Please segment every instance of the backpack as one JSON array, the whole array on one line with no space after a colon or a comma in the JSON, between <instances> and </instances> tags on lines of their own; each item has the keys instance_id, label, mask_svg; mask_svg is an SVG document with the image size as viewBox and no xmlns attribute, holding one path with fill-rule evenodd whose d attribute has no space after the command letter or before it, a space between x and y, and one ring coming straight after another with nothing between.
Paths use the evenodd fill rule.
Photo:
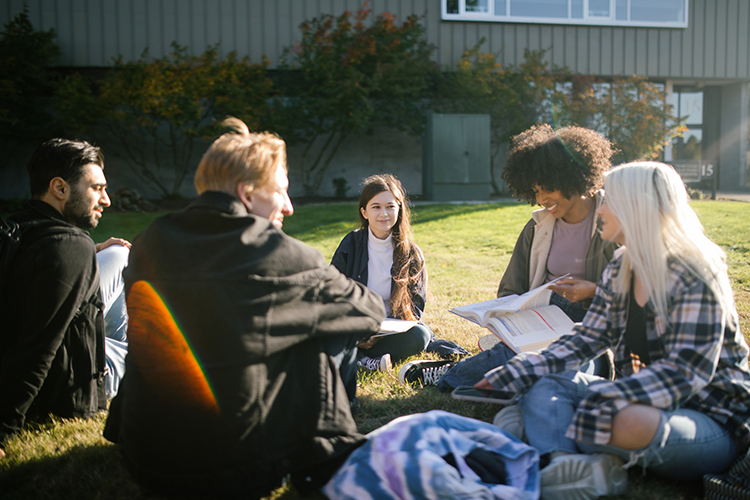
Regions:
<instances>
[{"instance_id":1,"label":"backpack","mask_svg":"<svg viewBox=\"0 0 750 500\"><path fill-rule=\"evenodd\" d=\"M0 284L4 283L6 277L12 261L20 247L21 235L23 230L21 224L16 222L0 218Z\"/></svg>"},{"instance_id":2,"label":"backpack","mask_svg":"<svg viewBox=\"0 0 750 500\"><path fill-rule=\"evenodd\" d=\"M54 223L49 221L39 219L22 222L17 222L10 220L0 218L0 290L4 283L10 268L11 263L22 246L21 242L23 233L29 228L37 226L54 225Z\"/></svg>"}]
</instances>

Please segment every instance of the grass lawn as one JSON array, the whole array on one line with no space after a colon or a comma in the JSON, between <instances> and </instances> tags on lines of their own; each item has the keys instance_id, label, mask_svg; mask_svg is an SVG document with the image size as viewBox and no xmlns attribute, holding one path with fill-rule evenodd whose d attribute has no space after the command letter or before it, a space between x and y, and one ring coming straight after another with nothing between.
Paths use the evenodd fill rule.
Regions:
<instances>
[{"instance_id":1,"label":"grass lawn","mask_svg":"<svg viewBox=\"0 0 750 500\"><path fill-rule=\"evenodd\" d=\"M418 205L414 211L414 233L428 264L431 293L424 319L438 337L453 340L475 354L477 340L483 333L482 329L446 311L451 307L492 298L509 259L516 239L531 210L527 205L509 204L459 204ZM8 444L8 458L0 462L0 497L7 500L39 498L102 499L135 499L158 498L140 489L131 479L123 467L116 448L101 437L105 414L89 421L54 419L31 423ZM405 387L397 382L397 365L392 374L362 373L358 393L363 408L356 419L361 432L366 433L399 416L438 408L491 422L496 409L490 405L456 401L432 387L418 390ZM693 203L710 237L726 250L743 332L750 331L750 205L739 202L701 201ZM358 224L356 203L298 207L295 215L284 222L287 233L317 248L329 259L343 236ZM630 472L630 488L624 499L700 499L704 496L699 477L695 482L677 483L654 477L634 468ZM154 218L157 214L120 214L109 211L92 235L97 243L112 235L131 239ZM291 500L300 498L294 490L281 488L268 498Z\"/></svg>"}]
</instances>

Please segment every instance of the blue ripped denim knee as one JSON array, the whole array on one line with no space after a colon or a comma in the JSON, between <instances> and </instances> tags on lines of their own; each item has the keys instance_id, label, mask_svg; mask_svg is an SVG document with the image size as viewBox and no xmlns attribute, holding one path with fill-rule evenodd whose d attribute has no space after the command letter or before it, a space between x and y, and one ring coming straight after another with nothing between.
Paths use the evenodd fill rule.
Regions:
<instances>
[{"instance_id":1,"label":"blue ripped denim knee","mask_svg":"<svg viewBox=\"0 0 750 500\"><path fill-rule=\"evenodd\" d=\"M565 451L571 453L607 453L621 456L629 466L638 464L658 474L675 479L693 479L707 473L718 473L726 470L738 455L739 450L731 434L720 424L708 416L695 410L683 408L672 411L661 411L661 421L656 434L649 445L641 449L627 450L609 445L598 445L576 442L565 437L565 433L572 419L574 412L590 385L603 382L602 378L573 371L549 375L536 382L521 401L524 423L529 444L544 454L556 451Z\"/></svg>"}]
</instances>

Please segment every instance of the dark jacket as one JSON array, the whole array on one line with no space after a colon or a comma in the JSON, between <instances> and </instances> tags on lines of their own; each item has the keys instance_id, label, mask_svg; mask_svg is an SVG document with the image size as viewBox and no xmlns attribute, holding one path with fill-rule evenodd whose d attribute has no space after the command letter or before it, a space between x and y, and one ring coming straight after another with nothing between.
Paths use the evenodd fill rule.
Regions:
<instances>
[{"instance_id":1,"label":"dark jacket","mask_svg":"<svg viewBox=\"0 0 750 500\"><path fill-rule=\"evenodd\" d=\"M0 330L0 443L21 428L27 415L52 413L65 417L88 417L107 407L104 386L105 369L103 313L95 246L88 233L64 221L62 215L47 203L35 200L28 203L25 210L14 215L10 219L20 223L36 221L23 232L20 249L13 262L1 294L3 324Z\"/></svg>"},{"instance_id":2,"label":"dark jacket","mask_svg":"<svg viewBox=\"0 0 750 500\"><path fill-rule=\"evenodd\" d=\"M366 286L368 279L368 230L354 230L345 236L333 256L331 264L346 276ZM421 319L426 303L426 289L423 278L424 258L422 257L421 262L422 269L414 271L420 273L418 281L411 291L413 311L417 319ZM394 283L393 278L395 271L392 267L391 272L391 287ZM423 254L420 249L414 244L421 257Z\"/></svg>"},{"instance_id":3,"label":"dark jacket","mask_svg":"<svg viewBox=\"0 0 750 500\"><path fill-rule=\"evenodd\" d=\"M345 389L331 356L321 349L321 343L339 337L366 337L377 331L385 313L380 298L326 264L321 253L284 234L265 219L250 215L236 197L209 190L182 211L158 218L134 240L125 277L129 315L127 371L111 409L104 436L118 443L128 468L140 482L160 492L203 498L251 491L262 494L287 475L342 459L365 439L356 430Z\"/></svg>"}]
</instances>

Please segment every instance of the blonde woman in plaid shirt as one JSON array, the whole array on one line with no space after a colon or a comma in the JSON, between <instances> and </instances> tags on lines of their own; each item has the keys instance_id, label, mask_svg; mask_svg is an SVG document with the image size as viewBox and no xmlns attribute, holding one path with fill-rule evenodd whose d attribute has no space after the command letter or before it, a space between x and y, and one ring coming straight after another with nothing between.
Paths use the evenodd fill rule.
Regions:
<instances>
[{"instance_id":1,"label":"blonde woman in plaid shirt","mask_svg":"<svg viewBox=\"0 0 750 500\"><path fill-rule=\"evenodd\" d=\"M705 236L700 222L690 206L683 182L670 166L653 162L625 164L610 171L605 181L606 200L596 213L602 218L602 238L622 244L602 276L595 297L581 325L543 351L518 355L505 365L488 372L476 386L524 393L518 404L501 410L494 423L525 437L542 455L542 499L590 499L603 495L624 493L627 483L626 468L636 463L666 477L690 480L725 470L739 454L745 453L750 443L750 375L747 345L741 333L723 251ZM616 380L609 381L575 371L583 364L608 348L615 352Z\"/></svg>"}]
</instances>

